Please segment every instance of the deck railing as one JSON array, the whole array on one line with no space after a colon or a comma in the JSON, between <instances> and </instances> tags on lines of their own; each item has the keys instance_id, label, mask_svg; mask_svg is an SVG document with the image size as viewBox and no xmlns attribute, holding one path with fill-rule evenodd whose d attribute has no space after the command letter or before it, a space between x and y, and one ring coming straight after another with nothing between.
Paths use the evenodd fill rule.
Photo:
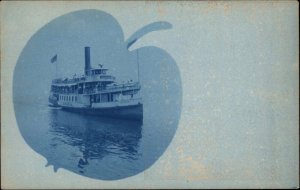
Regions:
<instances>
[{"instance_id":1,"label":"deck railing","mask_svg":"<svg viewBox=\"0 0 300 190\"><path fill-rule=\"evenodd\" d=\"M136 83L128 83L116 85L103 87L99 86L100 87L92 87L94 88L89 87L85 87L83 90L83 94L89 95L90 94L101 93L105 93L117 91L123 91L138 90L142 87L140 85L137 81ZM61 94L78 94L78 90L80 89L73 89L75 90L69 89L64 89L62 90L56 91L58 90L54 90L52 91Z\"/></svg>"},{"instance_id":2,"label":"deck railing","mask_svg":"<svg viewBox=\"0 0 300 190\"><path fill-rule=\"evenodd\" d=\"M140 84L138 83L131 83L127 84L124 84L112 86L108 86L104 88L102 87L101 89L100 87L98 88L86 89L84 90L84 94L88 94L103 93L117 91L122 91L139 90L140 88Z\"/></svg>"},{"instance_id":3,"label":"deck railing","mask_svg":"<svg viewBox=\"0 0 300 190\"><path fill-rule=\"evenodd\" d=\"M82 78L78 78L68 79L70 78L62 79L54 79L52 80L52 84L70 84L74 83L83 82L85 81L85 77L80 77Z\"/></svg>"},{"instance_id":4,"label":"deck railing","mask_svg":"<svg viewBox=\"0 0 300 190\"><path fill-rule=\"evenodd\" d=\"M52 84L72 84L82 82L95 82L93 81L97 82L98 80L96 79L100 79L100 81L102 80L106 81L107 80L111 80L111 81L115 80L115 77L108 75L102 75L98 76L93 76L73 78L59 79L54 79L52 80Z\"/></svg>"}]
</instances>

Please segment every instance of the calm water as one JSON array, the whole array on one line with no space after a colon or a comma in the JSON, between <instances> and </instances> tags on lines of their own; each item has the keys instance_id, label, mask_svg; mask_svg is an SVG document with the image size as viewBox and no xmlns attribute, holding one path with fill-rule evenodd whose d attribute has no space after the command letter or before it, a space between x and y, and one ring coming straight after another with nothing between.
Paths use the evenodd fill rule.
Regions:
<instances>
[{"instance_id":1,"label":"calm water","mask_svg":"<svg viewBox=\"0 0 300 190\"><path fill-rule=\"evenodd\" d=\"M165 122L161 118L159 122L153 118L144 118L144 122L125 120L88 115L82 115L75 113L49 107L46 105L41 105L33 106L29 104L22 104L18 103L16 106L16 113L19 119L21 133L28 144L36 151L46 158L48 162L46 166L52 166L56 172L61 167L79 174L93 178L109 180L118 179L134 175L144 170L153 164L159 158L170 142L175 132L176 125Z\"/></svg>"}]
</instances>

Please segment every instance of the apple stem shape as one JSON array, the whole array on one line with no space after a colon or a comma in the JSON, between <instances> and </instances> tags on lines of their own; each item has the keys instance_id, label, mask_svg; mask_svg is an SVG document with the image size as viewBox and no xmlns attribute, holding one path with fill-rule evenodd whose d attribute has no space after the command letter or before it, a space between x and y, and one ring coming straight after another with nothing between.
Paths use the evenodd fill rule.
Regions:
<instances>
[{"instance_id":1,"label":"apple stem shape","mask_svg":"<svg viewBox=\"0 0 300 190\"><path fill-rule=\"evenodd\" d=\"M127 44L127 49L133 45L136 41L145 35L151 32L160 30L164 30L172 28L172 25L168 22L162 21L158 21L160 22L155 22L147 25L137 31L129 38L128 37L127 41L124 43Z\"/></svg>"}]
</instances>

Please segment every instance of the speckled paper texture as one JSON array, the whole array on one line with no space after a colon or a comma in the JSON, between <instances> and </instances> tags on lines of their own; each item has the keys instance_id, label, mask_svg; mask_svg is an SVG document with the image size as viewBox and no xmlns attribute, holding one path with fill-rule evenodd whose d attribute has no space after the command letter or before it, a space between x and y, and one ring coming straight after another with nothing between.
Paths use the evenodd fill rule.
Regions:
<instances>
[{"instance_id":1,"label":"speckled paper texture","mask_svg":"<svg viewBox=\"0 0 300 190\"><path fill-rule=\"evenodd\" d=\"M84 2L78 1L70 2L49 1L35 2L1 1L1 189L14 188L126 188L299 188L299 22L298 1L292 1L205 1L201 2L191 1L172 1L100 2L96 1ZM114 16L121 25L126 39L140 27L149 23L163 20L172 24L172 29L149 34L136 43L135 47L154 46L162 48L173 57L179 69L182 86L182 104L178 127L174 137L165 151L151 167L136 175L122 179L109 181L88 178L63 169L54 172L52 167L44 167L47 163L46 159L31 149L24 140L18 128L13 105L13 80L14 68L23 49L29 40L39 29L52 20L64 14L84 9L94 9L104 11Z\"/></svg>"}]
</instances>

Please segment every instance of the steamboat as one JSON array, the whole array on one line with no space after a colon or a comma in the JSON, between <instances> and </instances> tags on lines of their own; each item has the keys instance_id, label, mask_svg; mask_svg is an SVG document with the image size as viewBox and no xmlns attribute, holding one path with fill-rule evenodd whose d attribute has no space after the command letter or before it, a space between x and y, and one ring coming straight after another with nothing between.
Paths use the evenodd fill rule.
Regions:
<instances>
[{"instance_id":1,"label":"steamboat","mask_svg":"<svg viewBox=\"0 0 300 190\"><path fill-rule=\"evenodd\" d=\"M141 86L139 82L130 81L126 83L117 83L115 77L107 73L108 69L104 68L103 65L99 65L99 68L92 68L90 60L90 47L85 47L85 64L84 75L77 77L74 74L73 78L56 78L52 80L49 98L49 106L54 107L61 108L65 110L86 114L115 117L127 119L142 120L143 118L143 108L142 99L140 94Z\"/></svg>"}]
</instances>

